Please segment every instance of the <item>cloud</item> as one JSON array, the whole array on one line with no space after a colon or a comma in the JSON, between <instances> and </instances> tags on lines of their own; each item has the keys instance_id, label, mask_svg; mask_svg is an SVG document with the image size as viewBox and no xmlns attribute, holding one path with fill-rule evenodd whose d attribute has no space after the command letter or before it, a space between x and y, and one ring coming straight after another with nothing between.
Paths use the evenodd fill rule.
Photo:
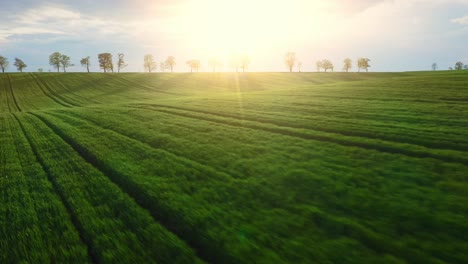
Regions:
<instances>
[{"instance_id":1,"label":"cloud","mask_svg":"<svg viewBox=\"0 0 468 264\"><path fill-rule=\"evenodd\" d=\"M451 20L452 23L456 23L462 25L468 25L468 16L463 16L465 17L456 18Z\"/></svg>"}]
</instances>

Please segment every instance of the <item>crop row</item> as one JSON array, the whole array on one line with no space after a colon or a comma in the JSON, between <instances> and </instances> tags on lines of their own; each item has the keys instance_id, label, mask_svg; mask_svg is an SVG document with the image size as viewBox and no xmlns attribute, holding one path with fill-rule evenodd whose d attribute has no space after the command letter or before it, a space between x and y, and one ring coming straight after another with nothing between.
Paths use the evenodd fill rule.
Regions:
<instances>
[{"instance_id":1,"label":"crop row","mask_svg":"<svg viewBox=\"0 0 468 264\"><path fill-rule=\"evenodd\" d=\"M162 213L158 218L170 217L166 220L184 217L178 225L187 225L185 221L193 222L201 213L194 208L201 206L211 211L228 212L224 215L220 213L211 216L219 221L209 221L212 230L233 235L236 225L246 227L250 232L256 246L263 249L272 247L284 258L288 259L286 249L300 239L326 241L337 235L346 235L357 240L350 247L363 249L357 241L375 250L394 254L404 259L415 261L427 258L421 253L403 250L413 238L398 239L393 243L385 244L394 234L381 231L388 229L405 233L419 223L424 227L412 231L425 233L425 228L433 228L434 237L422 247L420 252L437 251L441 244L438 240L449 230L455 228L450 233L455 242L449 244L459 249L467 246L455 238L467 230L467 226L444 218L431 218L430 208L423 207L414 212L414 197L443 197L443 193L438 192L430 187L412 190L405 187L407 180L393 174L406 163L412 164L419 160L422 171L426 165L423 159L402 160L388 164L380 170L373 172L357 168L358 164L348 168L341 166L339 175L331 164L323 164L312 161L293 161L308 157L304 149L319 156L330 157L337 154L336 163L344 162L343 157L339 157L340 150L349 155L354 151L348 147L325 147L328 143L313 144L246 128L229 128L181 117L171 122L175 117L138 110L125 115L114 110L108 116L119 115L119 120L107 118L105 112L111 109L93 110L94 115L84 115L86 119L95 121L101 128L66 114L52 113L59 118L45 117L79 146L93 159L102 162L100 166L113 169L111 174L119 174L125 180L139 182L143 186L138 193L154 189L169 196L159 198L159 206L151 208ZM195 160L210 167L201 167L204 177L200 183L195 182L183 172L182 161L177 162L179 172L175 175L161 164L171 163L156 158L151 153L162 151ZM210 243L225 244L230 240L228 249L218 249L229 252L240 246L229 236L210 236L208 230L189 230L171 229L189 241L192 236L209 238ZM139 175L150 175L160 177L170 177L169 185L162 191L160 184L143 184L150 179ZM312 204L317 204L331 213L319 214L316 221L305 220ZM223 150L205 143L197 144L203 136L202 132L196 132L196 128L210 135L210 141L222 141ZM399 226L373 226L372 221L377 216L385 219L392 218ZM296 248L305 258L313 256L323 249L311 248ZM333 214L343 214L347 220L342 229L335 230L336 218ZM446 214L456 216L456 212L444 208L444 202L430 201L441 208L440 216ZM181 200L184 194L192 196L184 202L186 207L164 204L169 201ZM251 178L239 180L224 178L231 174L236 175L251 174ZM271 226L270 219L284 219L284 228ZM460 256L447 257L447 252L439 251L435 254L444 259L452 259L455 263ZM358 175L369 175L373 173L386 174L381 176L395 177L387 180L383 177L365 178ZM375 234L362 226L354 224L353 219L366 224L373 230L382 230ZM229 207L217 201L220 196L212 190L223 191L222 201L230 201ZM254 158L253 163L243 163L248 160L239 156L244 151ZM121 164L125 160L126 167L119 167L117 148L128 155L119 157ZM291 160L285 157L300 145L303 150L296 149L297 156ZM210 174L210 168L228 173L215 176ZM154 161L156 168L132 156ZM259 256L242 252L244 256L258 260ZM180 139L184 135L192 135L194 139L184 141ZM259 239L259 230L266 232L265 240ZM283 246L270 244L274 236ZM302 227L295 230L293 220L301 223ZM230 148L239 149L238 153L225 152ZM364 150L361 157L365 160L370 153ZM229 166L229 160L236 161L239 166ZM285 149L283 154L278 149L289 145L291 150ZM262 154L258 154L259 158L255 159L255 152L258 148ZM324 234L314 234L314 226ZM254 139L266 133L261 142ZM437 174L433 173L428 179L437 179ZM260 142L268 145L262 150ZM275 158L280 165L272 165ZM380 155L372 154L374 160ZM458 196L458 205L463 203ZM440 165L450 169L451 165ZM173 130L163 132L167 127ZM220 130L218 136L213 130ZM271 138L268 144L264 138ZM297 168L284 174L290 168ZM199 191L206 196L198 196ZM223 219L231 219L226 224ZM245 223L245 219L249 219L250 224ZM403 177L410 174L400 173ZM227 256L220 256L224 261ZM196 168L201 165L192 164ZM288 216L280 216L287 212ZM315 190L312 194L309 188Z\"/></svg>"},{"instance_id":2,"label":"crop row","mask_svg":"<svg viewBox=\"0 0 468 264\"><path fill-rule=\"evenodd\" d=\"M151 262L176 263L192 263L197 260L193 251L183 242L155 221L147 211L143 209L130 197L98 170L84 160L65 142L40 120L31 115L23 115L18 118L37 159L45 170L67 209L89 250L89 254L93 261L109 263L119 262L128 263L138 262L143 263Z\"/></svg>"}]
</instances>

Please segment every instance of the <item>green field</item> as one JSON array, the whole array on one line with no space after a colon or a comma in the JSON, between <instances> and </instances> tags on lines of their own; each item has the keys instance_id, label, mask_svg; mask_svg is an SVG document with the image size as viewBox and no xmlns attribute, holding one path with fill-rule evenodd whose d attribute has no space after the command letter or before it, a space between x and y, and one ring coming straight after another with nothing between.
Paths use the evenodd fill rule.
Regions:
<instances>
[{"instance_id":1,"label":"green field","mask_svg":"<svg viewBox=\"0 0 468 264\"><path fill-rule=\"evenodd\" d=\"M151 74L51 73L0 74L0 263L355 263L468 263L468 73L452 72L389 73L244 73Z\"/></svg>"}]
</instances>

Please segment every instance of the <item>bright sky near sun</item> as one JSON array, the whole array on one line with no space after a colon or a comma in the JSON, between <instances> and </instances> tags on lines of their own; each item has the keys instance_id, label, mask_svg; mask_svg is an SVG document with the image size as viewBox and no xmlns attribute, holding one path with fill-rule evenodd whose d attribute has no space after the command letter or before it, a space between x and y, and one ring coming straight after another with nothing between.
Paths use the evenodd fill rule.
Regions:
<instances>
[{"instance_id":1,"label":"bright sky near sun","mask_svg":"<svg viewBox=\"0 0 468 264\"><path fill-rule=\"evenodd\" d=\"M97 72L97 53L109 52L115 55L120 52L125 54L128 66L124 71L143 71L143 55L151 53L159 63L171 54L177 59L176 71L188 71L187 59L201 59L202 70L209 71L208 58L215 57L225 61L224 70L228 70L227 61L230 56L238 54L249 55L251 62L249 71L286 71L282 58L287 51L296 52L303 65L302 71L315 71L315 62L319 59L330 59L337 69L341 69L343 59L349 57L355 60L359 57L371 58L371 71L429 70L433 62L437 62L440 69L446 69L461 60L468 65L468 0L261 0L155 0L151 1L139 0L61 0L0 0L0 54L9 58L10 62L16 57L23 59L29 66L26 70L35 72L39 67L49 71L48 55L56 51L69 55L75 65L69 71L84 71L78 62L82 57L91 56L92 69Z\"/></svg>"}]
</instances>

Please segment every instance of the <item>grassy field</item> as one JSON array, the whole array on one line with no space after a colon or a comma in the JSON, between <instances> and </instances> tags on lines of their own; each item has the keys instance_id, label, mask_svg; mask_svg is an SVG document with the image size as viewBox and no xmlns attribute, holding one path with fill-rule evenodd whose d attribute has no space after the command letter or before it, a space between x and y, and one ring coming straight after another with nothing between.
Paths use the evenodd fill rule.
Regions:
<instances>
[{"instance_id":1,"label":"grassy field","mask_svg":"<svg viewBox=\"0 0 468 264\"><path fill-rule=\"evenodd\" d=\"M50 73L0 74L0 263L355 263L468 263L468 73L452 72L379 73L278 73L116 74Z\"/></svg>"}]
</instances>

